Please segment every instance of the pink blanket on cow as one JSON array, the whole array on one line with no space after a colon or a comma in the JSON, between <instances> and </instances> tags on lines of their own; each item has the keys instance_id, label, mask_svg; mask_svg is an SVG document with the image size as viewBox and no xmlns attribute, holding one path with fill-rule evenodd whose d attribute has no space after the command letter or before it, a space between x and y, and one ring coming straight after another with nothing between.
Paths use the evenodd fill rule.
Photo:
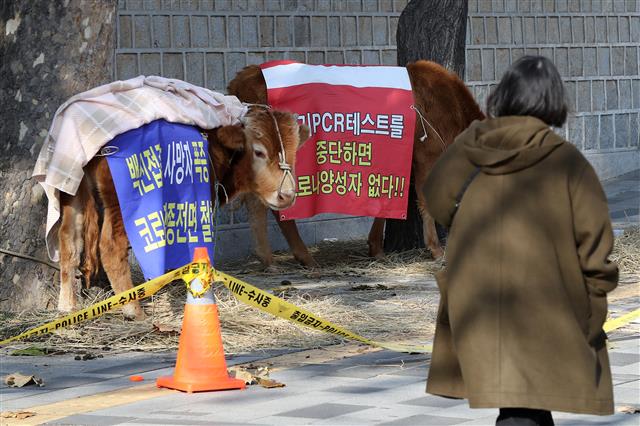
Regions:
<instances>
[{"instance_id":1,"label":"pink blanket on cow","mask_svg":"<svg viewBox=\"0 0 640 426\"><path fill-rule=\"evenodd\" d=\"M58 108L34 168L33 177L43 186L49 202L46 229L46 240L49 257L56 262L59 258L57 232L60 216L60 191L75 195L83 176L83 168L103 146L117 135L158 119L164 119L170 122L189 124L209 129L225 125L237 124L247 109L236 97L223 95L183 81L153 76L140 76L129 80L113 82L73 96Z\"/></svg>"}]
</instances>

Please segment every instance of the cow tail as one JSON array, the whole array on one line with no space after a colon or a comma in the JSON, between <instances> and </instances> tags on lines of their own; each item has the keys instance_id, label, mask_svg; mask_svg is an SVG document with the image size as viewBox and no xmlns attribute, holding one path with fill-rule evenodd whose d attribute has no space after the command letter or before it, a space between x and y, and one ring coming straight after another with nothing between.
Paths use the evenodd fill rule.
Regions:
<instances>
[{"instance_id":1,"label":"cow tail","mask_svg":"<svg viewBox=\"0 0 640 426\"><path fill-rule=\"evenodd\" d=\"M99 218L96 201L93 193L87 185L80 185L84 187L86 203L84 207L84 260L82 270L84 276L86 289L90 287L91 278L97 274L99 265L98 256L98 247L100 230L99 223Z\"/></svg>"}]
</instances>

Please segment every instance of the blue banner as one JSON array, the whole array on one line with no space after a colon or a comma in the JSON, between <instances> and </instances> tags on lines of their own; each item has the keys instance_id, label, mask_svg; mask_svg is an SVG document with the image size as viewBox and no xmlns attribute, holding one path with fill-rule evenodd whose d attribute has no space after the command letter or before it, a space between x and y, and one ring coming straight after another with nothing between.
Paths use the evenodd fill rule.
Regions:
<instances>
[{"instance_id":1,"label":"blue banner","mask_svg":"<svg viewBox=\"0 0 640 426\"><path fill-rule=\"evenodd\" d=\"M213 177L209 168L208 141L194 126L158 120L117 136L107 145L117 147L117 152L107 157L117 194L128 239L146 278L150 279L190 262L195 247L206 247L213 262L214 246L214 206L211 195Z\"/></svg>"}]
</instances>

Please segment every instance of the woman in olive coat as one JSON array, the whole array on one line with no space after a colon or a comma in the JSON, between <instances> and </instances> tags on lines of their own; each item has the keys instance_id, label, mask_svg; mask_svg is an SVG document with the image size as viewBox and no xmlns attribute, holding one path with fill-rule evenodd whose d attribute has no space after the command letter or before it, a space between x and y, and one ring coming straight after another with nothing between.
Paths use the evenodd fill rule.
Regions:
<instances>
[{"instance_id":1,"label":"woman in olive coat","mask_svg":"<svg viewBox=\"0 0 640 426\"><path fill-rule=\"evenodd\" d=\"M602 327L607 313L606 294L617 286L618 267L608 259L614 243L606 198L594 170L578 149L553 132L550 126L562 127L566 119L567 111L561 79L553 64L544 57L523 57L512 65L489 98L487 109L492 118L475 122L462 133L436 164L426 183L425 191L429 212L438 223L450 227L446 253L446 268L436 276L441 296L431 365L427 382L427 392L447 397L467 398L472 408L501 408L498 423L523 421L527 424L553 424L550 410L604 415L613 413L612 380Z\"/></svg>"}]
</instances>

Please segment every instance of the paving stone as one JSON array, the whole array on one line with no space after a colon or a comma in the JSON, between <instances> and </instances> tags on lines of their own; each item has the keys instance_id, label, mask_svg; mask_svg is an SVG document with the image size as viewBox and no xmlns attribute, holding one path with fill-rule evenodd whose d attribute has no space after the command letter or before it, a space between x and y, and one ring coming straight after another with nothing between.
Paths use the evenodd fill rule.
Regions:
<instances>
[{"instance_id":1,"label":"paving stone","mask_svg":"<svg viewBox=\"0 0 640 426\"><path fill-rule=\"evenodd\" d=\"M373 406L379 409L391 409L393 413L397 414L395 417L388 413L383 417L389 420L393 420L397 417L405 417L410 415L430 413L439 409L438 407L412 406L401 404L401 402L412 399L425 394L424 385L420 385L404 386L387 390L383 392L366 394L367 395L351 394L340 394L338 399L332 401L344 404L362 405L365 404ZM357 415L361 417L362 413Z\"/></svg>"},{"instance_id":2,"label":"paving stone","mask_svg":"<svg viewBox=\"0 0 640 426\"><path fill-rule=\"evenodd\" d=\"M125 375L150 371L173 366L175 363L167 362L146 362L141 360L124 364L116 365L104 368L88 371L88 373L116 374Z\"/></svg>"},{"instance_id":3,"label":"paving stone","mask_svg":"<svg viewBox=\"0 0 640 426\"><path fill-rule=\"evenodd\" d=\"M211 424L220 425L242 425L247 423L241 423L231 422L225 421L212 423L212 421L208 421L196 420L189 418L184 420L172 418L157 418L147 419L141 418L139 419L134 419L129 421L130 424L140 424L163 425L213 425Z\"/></svg>"},{"instance_id":4,"label":"paving stone","mask_svg":"<svg viewBox=\"0 0 640 426\"><path fill-rule=\"evenodd\" d=\"M614 400L617 405L633 405L637 406L640 399L640 387L631 387L615 386L614 389ZM636 366L636 371L638 371L638 366Z\"/></svg>"},{"instance_id":5,"label":"paving stone","mask_svg":"<svg viewBox=\"0 0 640 426\"><path fill-rule=\"evenodd\" d=\"M457 406L440 408L435 408L427 412L426 414L438 416L464 418L471 420L486 418L492 418L489 423L493 424L498 414L498 409L495 408L483 409L470 408L465 400L465 403ZM424 407L423 409L427 409L429 407Z\"/></svg>"},{"instance_id":6,"label":"paving stone","mask_svg":"<svg viewBox=\"0 0 640 426\"><path fill-rule=\"evenodd\" d=\"M378 392L382 392L387 390L387 388L376 387L362 386L339 386L330 388L323 390L326 392L331 392L351 394L369 394Z\"/></svg>"},{"instance_id":7,"label":"paving stone","mask_svg":"<svg viewBox=\"0 0 640 426\"><path fill-rule=\"evenodd\" d=\"M79 414L48 422L43 425L81 425L104 426L116 425L134 420L135 420L135 417L105 416L101 416L83 414Z\"/></svg>"},{"instance_id":8,"label":"paving stone","mask_svg":"<svg viewBox=\"0 0 640 426\"><path fill-rule=\"evenodd\" d=\"M426 364L421 366L414 367L408 368L403 368L397 371L391 372L386 374L392 375L399 376L407 376L418 377L426 379L428 371Z\"/></svg>"},{"instance_id":9,"label":"paving stone","mask_svg":"<svg viewBox=\"0 0 640 426\"><path fill-rule=\"evenodd\" d=\"M59 376L53 377L45 381L45 387L42 389L52 390L56 390L61 389L81 386L91 384L100 383L109 379L99 376L91 375L84 374L80 376L73 375Z\"/></svg>"},{"instance_id":10,"label":"paving stone","mask_svg":"<svg viewBox=\"0 0 640 426\"><path fill-rule=\"evenodd\" d=\"M399 370L399 367L365 366L360 365L344 367L336 365L310 365L293 370L301 372L308 373L311 377L316 376L326 376L345 377L366 379Z\"/></svg>"},{"instance_id":11,"label":"paving stone","mask_svg":"<svg viewBox=\"0 0 640 426\"><path fill-rule=\"evenodd\" d=\"M636 379L632 380L623 381L616 384L613 386L618 386L622 388L627 388L636 389L636 390L640 389L640 376L636 376Z\"/></svg>"},{"instance_id":12,"label":"paving stone","mask_svg":"<svg viewBox=\"0 0 640 426\"><path fill-rule=\"evenodd\" d=\"M612 374L612 376L613 380L624 381L628 381L640 378L640 375L632 374Z\"/></svg>"},{"instance_id":13,"label":"paving stone","mask_svg":"<svg viewBox=\"0 0 640 426\"><path fill-rule=\"evenodd\" d=\"M180 411L159 411L152 414L163 415L171 415L182 416L191 417L206 416L210 414L209 412L200 412Z\"/></svg>"},{"instance_id":14,"label":"paving stone","mask_svg":"<svg viewBox=\"0 0 640 426\"><path fill-rule=\"evenodd\" d=\"M382 351L380 352L372 352L359 356L347 358L339 361L342 363L347 363L357 365L365 365L370 364L374 365L387 364L397 364L398 366L411 363L423 362L431 358L429 354L400 354L396 352L388 351Z\"/></svg>"},{"instance_id":15,"label":"paving stone","mask_svg":"<svg viewBox=\"0 0 640 426\"><path fill-rule=\"evenodd\" d=\"M468 421L468 419L427 415L417 415L413 416L388 422L379 423L379 425L405 425L409 426L422 425L451 425L460 424Z\"/></svg>"},{"instance_id":16,"label":"paving stone","mask_svg":"<svg viewBox=\"0 0 640 426\"><path fill-rule=\"evenodd\" d=\"M640 209L638 208L632 208L628 209L625 209L621 211L611 212L610 216L612 220L625 218L633 216L638 216L640 213Z\"/></svg>"},{"instance_id":17,"label":"paving stone","mask_svg":"<svg viewBox=\"0 0 640 426\"><path fill-rule=\"evenodd\" d=\"M373 407L368 406L354 405L330 403L326 403L280 413L276 415L284 417L292 417L311 418L324 419L368 409Z\"/></svg>"},{"instance_id":18,"label":"paving stone","mask_svg":"<svg viewBox=\"0 0 640 426\"><path fill-rule=\"evenodd\" d=\"M488 416L483 417L472 420L469 420L463 423L466 426L485 426L494 425L498 414L497 409L494 415Z\"/></svg>"},{"instance_id":19,"label":"paving stone","mask_svg":"<svg viewBox=\"0 0 640 426\"><path fill-rule=\"evenodd\" d=\"M281 399L297 391L290 388L281 388L269 389L269 390L258 387L250 387L249 389L238 392L223 392L211 393L209 398L201 401L202 404L221 405L219 404L230 405L234 405L253 404L271 401L277 399Z\"/></svg>"},{"instance_id":20,"label":"paving stone","mask_svg":"<svg viewBox=\"0 0 640 426\"><path fill-rule=\"evenodd\" d=\"M633 416L622 414L617 414L613 416L606 416L602 417L598 416L573 416L566 418L559 418L554 412L554 421L557 426L579 426L612 425L621 426L632 425L637 426L638 424L637 416Z\"/></svg>"},{"instance_id":21,"label":"paving stone","mask_svg":"<svg viewBox=\"0 0 640 426\"><path fill-rule=\"evenodd\" d=\"M637 201L640 197L640 190L625 190L620 192L619 192L610 197L607 197L608 203L611 204L621 202L625 202L637 203Z\"/></svg>"},{"instance_id":22,"label":"paving stone","mask_svg":"<svg viewBox=\"0 0 640 426\"><path fill-rule=\"evenodd\" d=\"M446 398L442 397L430 396L426 396L402 402L399 404L409 405L413 405L431 407L451 407L459 405L466 404L465 400Z\"/></svg>"},{"instance_id":23,"label":"paving stone","mask_svg":"<svg viewBox=\"0 0 640 426\"><path fill-rule=\"evenodd\" d=\"M380 405L375 402L371 402L367 405L377 405L373 408L353 413L322 420L314 420L311 424L328 425L377 425L382 422L387 421L392 421L416 415L431 414L422 407L399 406L392 404Z\"/></svg>"},{"instance_id":24,"label":"paving stone","mask_svg":"<svg viewBox=\"0 0 640 426\"><path fill-rule=\"evenodd\" d=\"M625 353L613 352L609 354L610 365L619 366L625 366L634 363L640 362L640 354L636 353Z\"/></svg>"},{"instance_id":25,"label":"paving stone","mask_svg":"<svg viewBox=\"0 0 640 426\"><path fill-rule=\"evenodd\" d=\"M9 388L5 386L0 388L0 405L4 408L7 401L17 400L42 393L42 388L33 387L31 388Z\"/></svg>"}]
</instances>

